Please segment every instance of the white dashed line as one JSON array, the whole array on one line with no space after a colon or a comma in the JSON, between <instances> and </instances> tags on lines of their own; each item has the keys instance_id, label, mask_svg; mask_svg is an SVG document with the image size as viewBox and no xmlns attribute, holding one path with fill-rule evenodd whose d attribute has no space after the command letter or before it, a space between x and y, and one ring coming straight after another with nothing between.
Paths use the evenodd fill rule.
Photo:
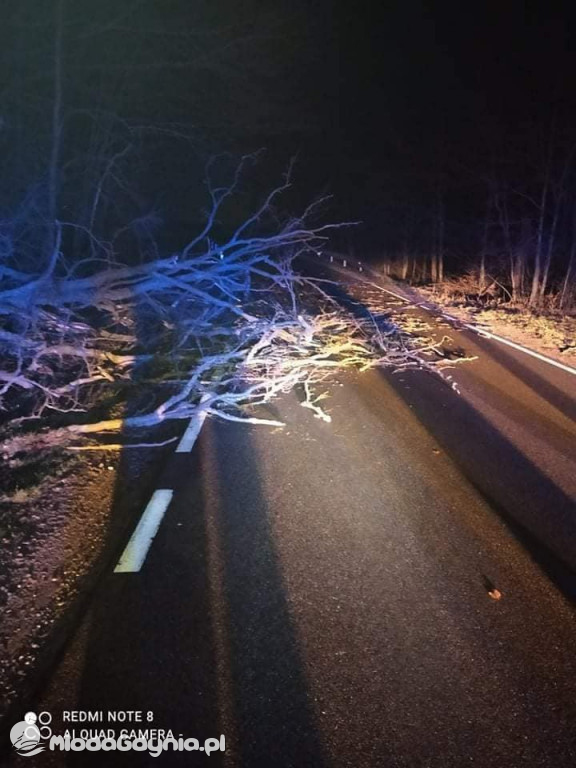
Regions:
<instances>
[{"instance_id":1,"label":"white dashed line","mask_svg":"<svg viewBox=\"0 0 576 768\"><path fill-rule=\"evenodd\" d=\"M192 418L181 440L176 449L176 453L183 453L191 451L199 434L207 414L205 410L202 410ZM201 398L201 403L207 400L209 396L205 395Z\"/></svg>"},{"instance_id":2,"label":"white dashed line","mask_svg":"<svg viewBox=\"0 0 576 768\"><path fill-rule=\"evenodd\" d=\"M155 491L114 570L115 573L139 572L146 558L147 554L173 496L173 489L160 489ZM176 453L190 453L199 435L207 414L205 410L201 410L191 420L176 449ZM210 398L206 393L201 399L202 404Z\"/></svg>"},{"instance_id":3,"label":"white dashed line","mask_svg":"<svg viewBox=\"0 0 576 768\"><path fill-rule=\"evenodd\" d=\"M165 513L173 497L173 491L168 489L161 489L155 491L147 506L114 571L116 573L126 573L139 572L146 558L148 551L161 523Z\"/></svg>"}]
</instances>

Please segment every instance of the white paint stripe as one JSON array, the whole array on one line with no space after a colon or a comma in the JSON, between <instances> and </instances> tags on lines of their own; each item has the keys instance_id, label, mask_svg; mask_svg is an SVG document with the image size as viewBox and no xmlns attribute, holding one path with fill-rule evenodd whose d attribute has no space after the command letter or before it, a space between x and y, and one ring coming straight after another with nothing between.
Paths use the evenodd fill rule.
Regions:
<instances>
[{"instance_id":1,"label":"white paint stripe","mask_svg":"<svg viewBox=\"0 0 576 768\"><path fill-rule=\"evenodd\" d=\"M139 572L146 558L149 549L173 496L173 489L161 489L155 491L114 570L114 573ZM208 411L203 409L192 418L175 452L187 452L191 451L200 432ZM202 397L200 402L204 403L211 398L207 394Z\"/></svg>"},{"instance_id":2,"label":"white paint stripe","mask_svg":"<svg viewBox=\"0 0 576 768\"><path fill-rule=\"evenodd\" d=\"M576 369L523 346L508 339L493 333L468 324L463 324L466 328L485 338L496 340L535 358L574 375L576 375Z\"/></svg>"},{"instance_id":3,"label":"white paint stripe","mask_svg":"<svg viewBox=\"0 0 576 768\"><path fill-rule=\"evenodd\" d=\"M207 415L207 410L202 410L192 417L188 426L176 450L176 453L191 452L191 451L200 432ZM201 405L211 398L209 395L203 395L200 401Z\"/></svg>"},{"instance_id":4,"label":"white paint stripe","mask_svg":"<svg viewBox=\"0 0 576 768\"><path fill-rule=\"evenodd\" d=\"M161 523L165 513L173 497L173 491L168 489L161 489L155 491L128 543L114 571L116 573L139 572L146 558L148 551Z\"/></svg>"},{"instance_id":5,"label":"white paint stripe","mask_svg":"<svg viewBox=\"0 0 576 768\"><path fill-rule=\"evenodd\" d=\"M440 311L440 316L458 323L465 328L484 338L496 340L500 342L550 365L554 366L572 375L576 375L576 369L553 359L524 346L486 330L465 322L447 313ZM381 290L407 303L421 308L430 312L436 312L435 308L428 306L423 302L413 302L406 298L394 292L374 284L373 285Z\"/></svg>"}]
</instances>

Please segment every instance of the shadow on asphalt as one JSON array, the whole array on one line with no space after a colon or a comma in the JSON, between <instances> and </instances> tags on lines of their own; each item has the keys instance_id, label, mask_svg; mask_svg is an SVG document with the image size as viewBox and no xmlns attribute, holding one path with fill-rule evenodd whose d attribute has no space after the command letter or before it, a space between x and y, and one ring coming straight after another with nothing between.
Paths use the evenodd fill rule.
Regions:
<instances>
[{"instance_id":1,"label":"shadow on asphalt","mask_svg":"<svg viewBox=\"0 0 576 768\"><path fill-rule=\"evenodd\" d=\"M385 371L380 371L387 383L409 406L420 422L441 446L467 479L500 517L536 563L570 601L576 603L576 519L574 515L574 500L567 495L476 409L438 377L422 371L407 372L404 377L418 377L418 385L407 390L398 378ZM520 378L526 374L527 383L550 402L565 411L569 398L560 401L554 387L545 388L541 378L500 350L485 352ZM323 289L356 317L363 320L370 314L368 308L352 296L340 285L323 284Z\"/></svg>"},{"instance_id":2,"label":"shadow on asphalt","mask_svg":"<svg viewBox=\"0 0 576 768\"><path fill-rule=\"evenodd\" d=\"M79 655L77 671L81 681L77 694L72 694L69 706L83 711L138 710L153 712L153 720L123 727L171 729L176 737L204 739L227 735L226 759L216 751L208 758L197 752L177 752L159 757L171 766L212 764L249 768L322 768L325 764L295 630L290 615L258 472L258 458L251 444L250 430L244 426L207 422L192 454L175 455L171 473L175 495L140 573L108 574L102 581L86 622L86 642ZM139 754L106 753L105 766L145 766L158 764L147 752ZM102 765L102 754L69 753L61 765ZM73 726L101 729L111 726L106 723Z\"/></svg>"},{"instance_id":3,"label":"shadow on asphalt","mask_svg":"<svg viewBox=\"0 0 576 768\"><path fill-rule=\"evenodd\" d=\"M213 640L203 488L198 479L203 472L200 455L186 455L187 463L178 490L187 495L187 510L169 509L141 571L137 573L108 573L101 582L87 618L86 640L74 673L80 677L79 691L71 698L74 708L90 712L127 711L152 712L152 720L145 714L142 722L122 724L123 729L171 729L176 737L203 739L220 736L218 713L218 689L216 673L216 658ZM148 766L163 760L171 765L184 765L201 758L194 752L174 752L156 759L147 754L110 752L105 755L105 766ZM69 753L66 765L103 765L102 754ZM105 721L87 727L119 730L120 726ZM210 755L210 765L223 765L219 753ZM164 526L176 526L170 537L166 535ZM190 542L190 551L181 546L183 541ZM62 682L67 682L64 670Z\"/></svg>"},{"instance_id":4,"label":"shadow on asphalt","mask_svg":"<svg viewBox=\"0 0 576 768\"><path fill-rule=\"evenodd\" d=\"M492 342L488 351L488 342L481 344L484 352L490 356L493 360L502 365L526 384L538 395L571 420L576 421L576 397L572 396L567 392L563 391L545 379L528 366L522 363L504 347ZM475 339L476 343L486 341L480 337L480 339Z\"/></svg>"},{"instance_id":5,"label":"shadow on asphalt","mask_svg":"<svg viewBox=\"0 0 576 768\"><path fill-rule=\"evenodd\" d=\"M322 768L325 764L295 628L290 614L285 587L259 473L259 458L252 444L250 430L241 425L217 425L209 423L206 435L213 448L213 464L218 470L220 497L216 527L219 537L222 571L223 603L228 609L227 639L232 707L239 743L239 764L248 768L279 766L306 766ZM235 463L235 455L241 455L241 463ZM236 465L238 474L230 471Z\"/></svg>"},{"instance_id":6,"label":"shadow on asphalt","mask_svg":"<svg viewBox=\"0 0 576 768\"><path fill-rule=\"evenodd\" d=\"M392 376L387 377L388 384L411 405L412 411L427 430L435 438L462 473L505 523L511 532L540 567L569 600L576 602L576 536L574 514L574 502L549 478L498 430L466 401L451 391L446 392L447 385L432 380L431 375L421 375L418 386L410 388L409 395Z\"/></svg>"}]
</instances>

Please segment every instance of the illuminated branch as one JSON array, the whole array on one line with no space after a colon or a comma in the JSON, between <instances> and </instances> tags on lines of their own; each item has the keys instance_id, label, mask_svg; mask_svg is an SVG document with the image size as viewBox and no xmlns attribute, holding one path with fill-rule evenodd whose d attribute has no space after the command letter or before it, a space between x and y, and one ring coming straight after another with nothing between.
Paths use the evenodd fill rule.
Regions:
<instances>
[{"instance_id":1,"label":"illuminated branch","mask_svg":"<svg viewBox=\"0 0 576 768\"><path fill-rule=\"evenodd\" d=\"M212 207L202 231L177 254L132 266L108 265L101 269L101 261L87 259L84 269L68 268L61 252L63 223L57 226L58 239L48 268L38 275L3 270L0 281L0 339L3 349L0 371L0 403L5 410L21 406L21 392L26 392L29 415L39 418L55 413L90 413L106 393L147 393L154 405L139 413L53 429L41 438L42 444L69 443L71 439L134 428L148 428L167 421L188 419L201 410L216 418L278 426L279 422L261 417L253 409L297 387L305 394L302 405L327 422L331 417L318 405L325 396L314 392L336 372L352 368L364 370L377 366L410 367L415 365L430 367L395 326L382 327L372 316L359 320L332 301L318 282L294 272L294 257L315 252L318 242L325 237L330 225L310 226L305 219L293 219L270 235L249 236L254 226L264 229L271 202L290 185L289 172L281 186L220 246L211 238L212 226L222 203L238 186L238 172L229 187L209 188ZM15 437L4 443L5 456L41 439L33 435Z\"/></svg>"}]
</instances>

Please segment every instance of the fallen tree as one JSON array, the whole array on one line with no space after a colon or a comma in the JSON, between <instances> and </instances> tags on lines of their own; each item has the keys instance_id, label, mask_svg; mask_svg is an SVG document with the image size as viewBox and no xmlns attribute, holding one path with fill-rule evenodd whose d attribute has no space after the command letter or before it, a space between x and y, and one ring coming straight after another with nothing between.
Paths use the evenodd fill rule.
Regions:
<instances>
[{"instance_id":1,"label":"fallen tree","mask_svg":"<svg viewBox=\"0 0 576 768\"><path fill-rule=\"evenodd\" d=\"M295 257L315 253L334 225L311 225L316 205L279 225L273 207L277 197L290 186L290 176L220 245L214 241L213 229L222 205L237 187L238 172L230 186L209 189L211 207L202 230L177 253L134 265L121 264L105 242L97 244L106 254L105 263L93 257L76 261L64 253L66 222L55 223L55 245L48 266L36 275L5 264L0 270L0 403L5 413L16 417L16 428L32 421L41 431L41 445L71 444L86 436L155 426L169 420L188 419L200 409L220 418L270 424L279 423L245 411L247 407L264 404L299 385L304 393L303 404L321 418L328 419L315 388L336 371L346 368L433 366L421 357L422 348L392 324L369 317L359 320L333 301L322 288L322 281L299 275L293 267ZM113 392L111 403L128 402L130 392L138 392L138 407L107 418L94 420L91 416L103 398ZM38 433L15 431L3 444L5 458L38 443ZM58 424L58 416L74 414L71 423Z\"/></svg>"}]
</instances>

